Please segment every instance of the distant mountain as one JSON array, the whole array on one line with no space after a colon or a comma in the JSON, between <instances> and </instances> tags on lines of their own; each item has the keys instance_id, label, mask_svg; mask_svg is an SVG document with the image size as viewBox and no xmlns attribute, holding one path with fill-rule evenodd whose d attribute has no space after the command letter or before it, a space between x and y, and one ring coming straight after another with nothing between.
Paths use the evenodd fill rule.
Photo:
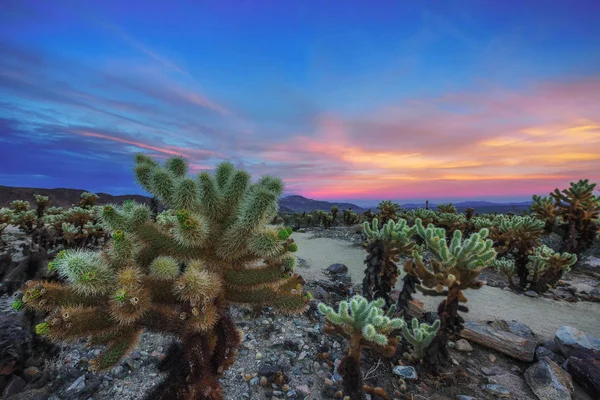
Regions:
<instances>
[{"instance_id":1,"label":"distant mountain","mask_svg":"<svg viewBox=\"0 0 600 400\"><path fill-rule=\"evenodd\" d=\"M295 212L309 212L319 210L330 212L333 205L337 205L340 211L351 208L354 211L358 213L365 211L365 209L354 204L341 202L335 202L321 201L310 199L297 195L290 195L280 199L280 211L287 212L285 209L291 210Z\"/></svg>"},{"instance_id":2,"label":"distant mountain","mask_svg":"<svg viewBox=\"0 0 600 400\"><path fill-rule=\"evenodd\" d=\"M54 189L32 188L0 186L0 207L6 207L14 200L28 200L33 206L34 194L44 195L49 197L53 205L67 208L78 202L83 189L76 189L58 188ZM349 208L360 214L368 209L351 203L322 201L315 200L296 195L281 197L279 204L280 212L309 212L319 210L330 212L332 205L337 205L341 211ZM530 206L531 202L496 203L483 201L468 201L453 203L461 213L468 207L472 207L479 213L505 213L510 211L519 212ZM119 203L130 199L140 203L149 204L151 197L136 194L124 195L112 195L105 193L96 193L99 197L98 204ZM409 203L400 205L405 209L424 208L426 203ZM430 203L429 208L435 210L438 205ZM370 207L372 211L376 212L376 206Z\"/></svg>"},{"instance_id":3,"label":"distant mountain","mask_svg":"<svg viewBox=\"0 0 600 400\"><path fill-rule=\"evenodd\" d=\"M54 189L32 188L0 186L0 207L6 207L14 200L27 200L34 206L34 194L48 196L51 202L51 206L55 206L67 208L79 202L81 193L87 190L79 189L56 188ZM150 197L135 194L129 195L112 195L105 193L96 193L99 197L98 204L117 203L121 203L126 200L130 199L140 203L150 204Z\"/></svg>"}]
</instances>

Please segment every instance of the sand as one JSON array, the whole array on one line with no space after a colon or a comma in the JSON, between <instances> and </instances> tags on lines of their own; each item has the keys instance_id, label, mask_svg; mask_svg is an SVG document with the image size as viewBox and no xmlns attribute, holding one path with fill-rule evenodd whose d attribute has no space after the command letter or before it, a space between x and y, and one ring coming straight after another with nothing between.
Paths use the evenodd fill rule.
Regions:
<instances>
[{"instance_id":1,"label":"sand","mask_svg":"<svg viewBox=\"0 0 600 400\"><path fill-rule=\"evenodd\" d=\"M469 313L462 313L466 320L483 321L496 319L515 320L528 325L541 339L551 339L558 328L564 325L574 326L596 337L600 337L600 303L584 302L571 303L542 298L531 298L493 287L485 286L478 290L467 290L465 293L468 300ZM333 263L341 263L347 266L353 283L361 283L364 275L364 261L366 254L365 250L345 241L329 238L312 238L310 233L303 233L295 232L292 236L299 248L297 254L301 258L307 261L308 268L300 268L296 271L308 279L326 279L327 277L323 270ZM440 299L418 294L414 296L424 302L426 310L435 311Z\"/></svg>"}]
</instances>

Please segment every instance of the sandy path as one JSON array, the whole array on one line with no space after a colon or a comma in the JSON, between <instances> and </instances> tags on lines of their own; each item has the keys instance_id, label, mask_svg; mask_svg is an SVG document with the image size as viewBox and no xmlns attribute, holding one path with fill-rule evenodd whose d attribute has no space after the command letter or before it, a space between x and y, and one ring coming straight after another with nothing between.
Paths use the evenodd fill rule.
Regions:
<instances>
[{"instance_id":1,"label":"sandy path","mask_svg":"<svg viewBox=\"0 0 600 400\"><path fill-rule=\"evenodd\" d=\"M485 286L478 290L466 290L470 312L464 315L467 320L491 320L495 319L516 320L529 326L536 334L545 339L553 338L555 332L560 326L569 325L577 327L596 337L600 337L600 303L583 302L571 303L541 298L531 298L489 286ZM298 257L306 260L310 268L299 268L298 272L309 279L322 279L327 277L322 270L333 263L342 263L347 266L353 283L359 283L363 280L364 266L363 261L366 255L364 250L347 242L330 238L311 238L311 234L295 232L292 236L298 245ZM440 299L417 294L416 296L424 302L427 310L435 310Z\"/></svg>"}]
</instances>

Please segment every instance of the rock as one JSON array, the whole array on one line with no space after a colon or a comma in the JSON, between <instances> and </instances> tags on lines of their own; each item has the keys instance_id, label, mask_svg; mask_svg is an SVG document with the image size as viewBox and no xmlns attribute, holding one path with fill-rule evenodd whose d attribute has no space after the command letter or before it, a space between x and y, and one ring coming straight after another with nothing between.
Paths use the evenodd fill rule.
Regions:
<instances>
[{"instance_id":1,"label":"rock","mask_svg":"<svg viewBox=\"0 0 600 400\"><path fill-rule=\"evenodd\" d=\"M16 375L12 375L7 385L4 389L2 393L2 398L7 398L11 396L22 392L25 388L27 384L24 379Z\"/></svg>"},{"instance_id":2,"label":"rock","mask_svg":"<svg viewBox=\"0 0 600 400\"><path fill-rule=\"evenodd\" d=\"M300 395L305 397L310 395L311 393L311 391L308 385L300 385L296 387L296 390Z\"/></svg>"},{"instance_id":3,"label":"rock","mask_svg":"<svg viewBox=\"0 0 600 400\"><path fill-rule=\"evenodd\" d=\"M456 400L476 400L476 398L470 396L462 395L457 395L456 398Z\"/></svg>"},{"instance_id":4,"label":"rock","mask_svg":"<svg viewBox=\"0 0 600 400\"><path fill-rule=\"evenodd\" d=\"M348 271L348 267L345 265L340 263L336 263L327 267L327 271L332 274L346 274Z\"/></svg>"},{"instance_id":5,"label":"rock","mask_svg":"<svg viewBox=\"0 0 600 400\"><path fill-rule=\"evenodd\" d=\"M39 375L40 371L39 369L33 366L27 368L23 371L23 375L27 378L33 378Z\"/></svg>"},{"instance_id":6,"label":"rock","mask_svg":"<svg viewBox=\"0 0 600 400\"><path fill-rule=\"evenodd\" d=\"M575 357L569 357L566 362L566 371L571 374L572 378L583 387L588 394L593 398L600 399L600 357L587 359L583 359Z\"/></svg>"},{"instance_id":7,"label":"rock","mask_svg":"<svg viewBox=\"0 0 600 400\"><path fill-rule=\"evenodd\" d=\"M600 339L587 334L583 330L568 326L562 326L557 331L555 335L554 340L561 354L567 358L574 356L581 358L581 353L585 353L589 350L593 350L600 351Z\"/></svg>"},{"instance_id":8,"label":"rock","mask_svg":"<svg viewBox=\"0 0 600 400\"><path fill-rule=\"evenodd\" d=\"M417 380L418 376L417 372L414 367L410 366L395 366L392 371L394 374L402 378L402 379L413 380Z\"/></svg>"},{"instance_id":9,"label":"rock","mask_svg":"<svg viewBox=\"0 0 600 400\"><path fill-rule=\"evenodd\" d=\"M565 359L561 356L555 353L549 349L543 346L538 346L535 351L536 361L540 361L541 360L545 357L547 357L558 364L562 364L563 363Z\"/></svg>"},{"instance_id":10,"label":"rock","mask_svg":"<svg viewBox=\"0 0 600 400\"><path fill-rule=\"evenodd\" d=\"M465 352L469 352L473 351L473 348L467 340L463 339L460 339L456 341L456 350L458 351Z\"/></svg>"},{"instance_id":11,"label":"rock","mask_svg":"<svg viewBox=\"0 0 600 400\"><path fill-rule=\"evenodd\" d=\"M490 376L495 375L500 375L504 373L504 372L501 368L497 367L487 368L489 367L481 367L481 371L486 375Z\"/></svg>"},{"instance_id":12,"label":"rock","mask_svg":"<svg viewBox=\"0 0 600 400\"><path fill-rule=\"evenodd\" d=\"M516 321L509 322L500 320L485 323L469 321L464 324L464 328L459 335L468 340L493 349L517 359L530 362L534 360L535 352L538 340L536 336L529 327Z\"/></svg>"},{"instance_id":13,"label":"rock","mask_svg":"<svg viewBox=\"0 0 600 400\"><path fill-rule=\"evenodd\" d=\"M488 358L491 363L495 363L497 359L495 355L491 354L490 355L489 353Z\"/></svg>"},{"instance_id":14,"label":"rock","mask_svg":"<svg viewBox=\"0 0 600 400\"><path fill-rule=\"evenodd\" d=\"M522 400L533 400L535 397L525 380L520 376L521 374L519 373L506 372L501 374L487 377L487 383L491 384L495 384L507 389L510 393L511 398Z\"/></svg>"},{"instance_id":15,"label":"rock","mask_svg":"<svg viewBox=\"0 0 600 400\"><path fill-rule=\"evenodd\" d=\"M314 291L314 297L318 299L323 299L326 297L327 293L327 291L320 286L317 286L315 290Z\"/></svg>"},{"instance_id":16,"label":"rock","mask_svg":"<svg viewBox=\"0 0 600 400\"><path fill-rule=\"evenodd\" d=\"M538 297L538 293L536 291L530 290L524 293L525 296L531 297L533 298Z\"/></svg>"},{"instance_id":17,"label":"rock","mask_svg":"<svg viewBox=\"0 0 600 400\"><path fill-rule=\"evenodd\" d=\"M487 384L482 387L484 391L497 397L501 397L506 398L510 397L510 391L506 388L500 385L496 384Z\"/></svg>"},{"instance_id":18,"label":"rock","mask_svg":"<svg viewBox=\"0 0 600 400\"><path fill-rule=\"evenodd\" d=\"M298 357L299 362L300 361L306 358L307 354L307 352L306 351L302 351Z\"/></svg>"},{"instance_id":19,"label":"rock","mask_svg":"<svg viewBox=\"0 0 600 400\"><path fill-rule=\"evenodd\" d=\"M79 392L85 389L85 375L82 375L76 379L66 390L67 392L71 392L71 391L75 392Z\"/></svg>"},{"instance_id":20,"label":"rock","mask_svg":"<svg viewBox=\"0 0 600 400\"><path fill-rule=\"evenodd\" d=\"M558 365L549 358L546 357L527 369L524 376L526 381L532 390L540 400L562 400L571 399L571 393L574 389L571 376Z\"/></svg>"},{"instance_id":21,"label":"rock","mask_svg":"<svg viewBox=\"0 0 600 400\"><path fill-rule=\"evenodd\" d=\"M258 372L259 375L267 377L270 377L279 372L279 368L276 366L266 363L264 363L260 365Z\"/></svg>"}]
</instances>

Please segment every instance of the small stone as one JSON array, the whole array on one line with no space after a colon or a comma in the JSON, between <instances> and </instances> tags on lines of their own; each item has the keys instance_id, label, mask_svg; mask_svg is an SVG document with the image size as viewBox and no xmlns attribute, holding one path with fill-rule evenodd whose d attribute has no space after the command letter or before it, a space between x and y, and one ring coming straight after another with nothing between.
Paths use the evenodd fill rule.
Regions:
<instances>
[{"instance_id":1,"label":"small stone","mask_svg":"<svg viewBox=\"0 0 600 400\"><path fill-rule=\"evenodd\" d=\"M473 347L471 345L467 340L463 339L460 339L456 341L456 350L458 351L465 352L469 352L473 351Z\"/></svg>"},{"instance_id":2,"label":"small stone","mask_svg":"<svg viewBox=\"0 0 600 400\"><path fill-rule=\"evenodd\" d=\"M24 376L28 378L33 378L39 375L40 371L39 369L33 366L26 368L23 372Z\"/></svg>"},{"instance_id":3,"label":"small stone","mask_svg":"<svg viewBox=\"0 0 600 400\"><path fill-rule=\"evenodd\" d=\"M404 379L411 380L416 380L418 379L418 375L414 367L410 366L395 366L392 371L395 375L399 376Z\"/></svg>"},{"instance_id":4,"label":"small stone","mask_svg":"<svg viewBox=\"0 0 600 400\"><path fill-rule=\"evenodd\" d=\"M290 398L296 398L297 396L297 394L295 390L289 390L287 393L287 397Z\"/></svg>"},{"instance_id":5,"label":"small stone","mask_svg":"<svg viewBox=\"0 0 600 400\"><path fill-rule=\"evenodd\" d=\"M457 348L456 347L456 343L452 341L449 341L448 344L448 348L453 349Z\"/></svg>"},{"instance_id":6,"label":"small stone","mask_svg":"<svg viewBox=\"0 0 600 400\"><path fill-rule=\"evenodd\" d=\"M324 384L327 386L332 386L333 384L333 383L330 379L326 378L324 381Z\"/></svg>"},{"instance_id":7,"label":"small stone","mask_svg":"<svg viewBox=\"0 0 600 400\"><path fill-rule=\"evenodd\" d=\"M456 398L456 400L477 400L473 397L464 395L457 395Z\"/></svg>"},{"instance_id":8,"label":"small stone","mask_svg":"<svg viewBox=\"0 0 600 400\"><path fill-rule=\"evenodd\" d=\"M306 358L307 354L307 352L306 351L302 351L298 357L299 362L300 361Z\"/></svg>"},{"instance_id":9,"label":"small stone","mask_svg":"<svg viewBox=\"0 0 600 400\"><path fill-rule=\"evenodd\" d=\"M302 397L303 394L305 397L310 395L311 393L311 391L308 385L300 385L296 387L296 391L300 393Z\"/></svg>"},{"instance_id":10,"label":"small stone","mask_svg":"<svg viewBox=\"0 0 600 400\"><path fill-rule=\"evenodd\" d=\"M524 293L525 296L531 297L533 298L538 297L538 293L532 290L529 290Z\"/></svg>"},{"instance_id":11,"label":"small stone","mask_svg":"<svg viewBox=\"0 0 600 400\"><path fill-rule=\"evenodd\" d=\"M262 357L262 353L258 352L258 354L257 352L255 358L258 360L262 359L263 355Z\"/></svg>"},{"instance_id":12,"label":"small stone","mask_svg":"<svg viewBox=\"0 0 600 400\"><path fill-rule=\"evenodd\" d=\"M335 347L336 349L341 347L341 345L338 341L334 341L333 345L334 349Z\"/></svg>"},{"instance_id":13,"label":"small stone","mask_svg":"<svg viewBox=\"0 0 600 400\"><path fill-rule=\"evenodd\" d=\"M488 393L498 397L502 397L506 398L510 397L510 392L506 387L496 384L487 384L482 387L484 391Z\"/></svg>"},{"instance_id":14,"label":"small stone","mask_svg":"<svg viewBox=\"0 0 600 400\"><path fill-rule=\"evenodd\" d=\"M282 390L285 392L289 391L290 389L289 385L285 384L282 386Z\"/></svg>"},{"instance_id":15,"label":"small stone","mask_svg":"<svg viewBox=\"0 0 600 400\"><path fill-rule=\"evenodd\" d=\"M497 359L495 355L491 354L488 355L489 360L491 363L495 363Z\"/></svg>"},{"instance_id":16,"label":"small stone","mask_svg":"<svg viewBox=\"0 0 600 400\"><path fill-rule=\"evenodd\" d=\"M268 385L268 379L264 376L262 377L261 377L260 381L260 385L264 387Z\"/></svg>"},{"instance_id":17,"label":"small stone","mask_svg":"<svg viewBox=\"0 0 600 400\"><path fill-rule=\"evenodd\" d=\"M244 381L248 382L249 381L253 378L252 377L250 374L244 374L243 377Z\"/></svg>"},{"instance_id":18,"label":"small stone","mask_svg":"<svg viewBox=\"0 0 600 400\"><path fill-rule=\"evenodd\" d=\"M499 375L505 372L500 368L498 367L486 368L488 367L482 367L481 369L484 374L489 376L494 375Z\"/></svg>"},{"instance_id":19,"label":"small stone","mask_svg":"<svg viewBox=\"0 0 600 400\"><path fill-rule=\"evenodd\" d=\"M85 387L85 375L82 375L76 379L66 390L68 392L72 391L74 392L78 392L82 391Z\"/></svg>"},{"instance_id":20,"label":"small stone","mask_svg":"<svg viewBox=\"0 0 600 400\"><path fill-rule=\"evenodd\" d=\"M258 377L252 377L254 378L250 379L250 385L255 386L259 384L260 380Z\"/></svg>"}]
</instances>

